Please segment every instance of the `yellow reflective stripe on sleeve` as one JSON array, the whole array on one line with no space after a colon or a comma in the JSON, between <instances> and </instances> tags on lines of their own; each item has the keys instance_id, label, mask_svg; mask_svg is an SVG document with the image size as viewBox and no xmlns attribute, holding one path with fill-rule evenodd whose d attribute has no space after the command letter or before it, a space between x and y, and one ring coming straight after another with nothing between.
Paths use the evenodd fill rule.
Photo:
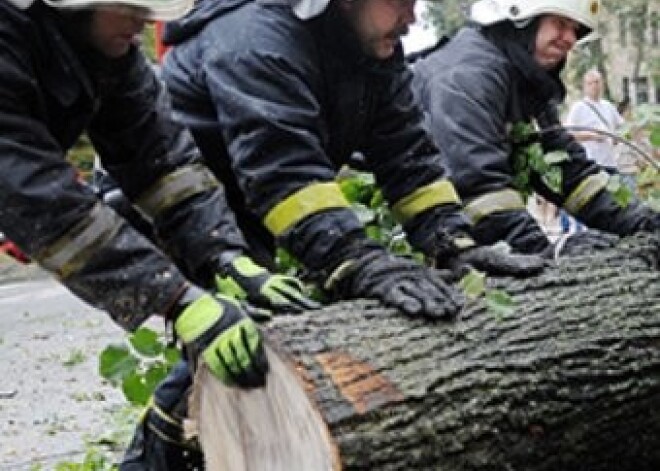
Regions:
<instances>
[{"instance_id":1,"label":"yellow reflective stripe on sleeve","mask_svg":"<svg viewBox=\"0 0 660 471\"><path fill-rule=\"evenodd\" d=\"M512 189L505 189L484 194L474 199L464 206L464 211L470 218L473 223L476 223L484 217L494 213L506 211L521 210L525 210L526 207L521 195L516 191Z\"/></svg>"},{"instance_id":2,"label":"yellow reflective stripe on sleeve","mask_svg":"<svg viewBox=\"0 0 660 471\"><path fill-rule=\"evenodd\" d=\"M63 279L80 269L87 261L93 252L113 238L121 227L122 219L110 208L98 203L93 208L89 215L82 221L52 244L35 256L36 260L45 268Z\"/></svg>"},{"instance_id":3,"label":"yellow reflective stripe on sleeve","mask_svg":"<svg viewBox=\"0 0 660 471\"><path fill-rule=\"evenodd\" d=\"M440 180L419 188L408 195L400 199L397 203L392 206L392 211L394 216L399 222L404 223L410 220L419 214L432 207L444 204L460 204L460 199L452 183L447 180Z\"/></svg>"},{"instance_id":4,"label":"yellow reflective stripe on sleeve","mask_svg":"<svg viewBox=\"0 0 660 471\"><path fill-rule=\"evenodd\" d=\"M605 171L597 174L591 175L584 179L567 198L564 204L564 208L570 213L574 215L578 213L592 198L603 190L607 185L609 181L609 176Z\"/></svg>"},{"instance_id":5,"label":"yellow reflective stripe on sleeve","mask_svg":"<svg viewBox=\"0 0 660 471\"><path fill-rule=\"evenodd\" d=\"M279 236L300 222L307 217L325 210L350 207L339 186L336 182L325 182L312 184L297 191L287 197L268 212L264 219L264 223L273 235Z\"/></svg>"},{"instance_id":6,"label":"yellow reflective stripe on sleeve","mask_svg":"<svg viewBox=\"0 0 660 471\"><path fill-rule=\"evenodd\" d=\"M183 167L162 177L136 200L136 206L147 216L153 219L162 212L174 206L184 200L196 194L218 187L218 182L209 170L205 167L199 164Z\"/></svg>"}]
</instances>

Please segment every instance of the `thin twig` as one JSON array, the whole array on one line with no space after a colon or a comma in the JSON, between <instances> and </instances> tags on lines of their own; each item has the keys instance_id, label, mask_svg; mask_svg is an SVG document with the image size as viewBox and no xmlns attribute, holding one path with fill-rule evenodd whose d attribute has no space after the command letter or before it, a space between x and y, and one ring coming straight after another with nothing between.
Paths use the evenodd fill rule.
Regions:
<instances>
[{"instance_id":1,"label":"thin twig","mask_svg":"<svg viewBox=\"0 0 660 471\"><path fill-rule=\"evenodd\" d=\"M647 162L660 171L660 164L648 153L636 144L627 139L623 138L623 137L611 132L586 126L572 125L554 125L539 131L540 135L563 129L570 131L587 131L607 136L611 138L615 141L626 145L632 149L637 153L636 156L640 156Z\"/></svg>"}]
</instances>

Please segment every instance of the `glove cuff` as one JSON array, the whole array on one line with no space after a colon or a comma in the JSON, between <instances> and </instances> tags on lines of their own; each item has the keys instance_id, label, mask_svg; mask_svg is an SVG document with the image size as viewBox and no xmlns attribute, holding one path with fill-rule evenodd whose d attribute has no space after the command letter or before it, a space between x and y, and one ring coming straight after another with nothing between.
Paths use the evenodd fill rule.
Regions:
<instances>
[{"instance_id":1,"label":"glove cuff","mask_svg":"<svg viewBox=\"0 0 660 471\"><path fill-rule=\"evenodd\" d=\"M351 209L335 209L316 214L305 219L281 236L279 242L307 268L313 271L333 269L346 258L339 254L356 239L366 240L367 238L362 225Z\"/></svg>"},{"instance_id":2,"label":"glove cuff","mask_svg":"<svg viewBox=\"0 0 660 471\"><path fill-rule=\"evenodd\" d=\"M195 341L214 326L222 317L224 313L223 306L216 301L210 294L204 294L196 300L189 304L180 314L177 318L174 324L175 330L185 344Z\"/></svg>"},{"instance_id":3,"label":"glove cuff","mask_svg":"<svg viewBox=\"0 0 660 471\"><path fill-rule=\"evenodd\" d=\"M413 246L420 250L431 260L435 260L453 257L465 250L477 246L470 234L471 224L458 205L438 205L421 214L405 225L404 229L408 235L408 239Z\"/></svg>"}]
</instances>

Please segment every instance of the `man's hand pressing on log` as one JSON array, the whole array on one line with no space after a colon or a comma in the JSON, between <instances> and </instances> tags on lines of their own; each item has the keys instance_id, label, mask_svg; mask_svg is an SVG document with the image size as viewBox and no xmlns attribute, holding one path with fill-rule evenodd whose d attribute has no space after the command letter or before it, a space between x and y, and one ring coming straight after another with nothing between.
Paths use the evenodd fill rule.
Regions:
<instances>
[{"instance_id":1,"label":"man's hand pressing on log","mask_svg":"<svg viewBox=\"0 0 660 471\"><path fill-rule=\"evenodd\" d=\"M460 311L466 301L463 294L443 281L436 270L426 267L412 260L388 253L383 247L372 245L364 245L349 251L349 255L336 265L325 281L325 288L329 290L337 297L342 299L363 298L378 299L386 305L399 309L408 316L441 319L453 317Z\"/></svg>"},{"instance_id":2,"label":"man's hand pressing on log","mask_svg":"<svg viewBox=\"0 0 660 471\"><path fill-rule=\"evenodd\" d=\"M222 295L213 296L195 288L189 288L180 303L184 307L174 321L174 327L177 334L184 342L185 352L192 364L196 364L200 355L213 374L225 384L248 388L264 386L268 369L268 362L264 351L261 334L255 323L243 311L237 301Z\"/></svg>"}]
</instances>

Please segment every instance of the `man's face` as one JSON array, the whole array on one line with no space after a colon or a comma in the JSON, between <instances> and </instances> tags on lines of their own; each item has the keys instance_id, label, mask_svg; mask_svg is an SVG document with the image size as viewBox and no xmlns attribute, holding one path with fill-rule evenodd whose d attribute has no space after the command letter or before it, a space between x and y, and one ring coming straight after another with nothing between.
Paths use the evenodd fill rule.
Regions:
<instances>
[{"instance_id":1,"label":"man's face","mask_svg":"<svg viewBox=\"0 0 660 471\"><path fill-rule=\"evenodd\" d=\"M144 11L134 7L119 5L109 5L95 8L92 17L90 31L90 40L93 47L105 56L112 58L118 58L127 53L132 43L136 42L146 23Z\"/></svg>"},{"instance_id":2,"label":"man's face","mask_svg":"<svg viewBox=\"0 0 660 471\"><path fill-rule=\"evenodd\" d=\"M360 41L360 45L364 53L368 56L379 59L386 59L392 56L401 37L408 33L408 26L415 22L414 6L417 0L341 0L341 5L349 22L353 27Z\"/></svg>"},{"instance_id":3,"label":"man's face","mask_svg":"<svg viewBox=\"0 0 660 471\"><path fill-rule=\"evenodd\" d=\"M594 100L600 99L602 91L603 83L602 77L599 73L595 72L590 72L585 75L583 84L584 88L584 92L586 96Z\"/></svg>"},{"instance_id":4,"label":"man's face","mask_svg":"<svg viewBox=\"0 0 660 471\"><path fill-rule=\"evenodd\" d=\"M567 57L568 53L575 45L579 28L579 24L571 19L557 15L546 15L541 18L538 31L536 36L534 56L537 63L542 67L546 69L552 69Z\"/></svg>"}]
</instances>

